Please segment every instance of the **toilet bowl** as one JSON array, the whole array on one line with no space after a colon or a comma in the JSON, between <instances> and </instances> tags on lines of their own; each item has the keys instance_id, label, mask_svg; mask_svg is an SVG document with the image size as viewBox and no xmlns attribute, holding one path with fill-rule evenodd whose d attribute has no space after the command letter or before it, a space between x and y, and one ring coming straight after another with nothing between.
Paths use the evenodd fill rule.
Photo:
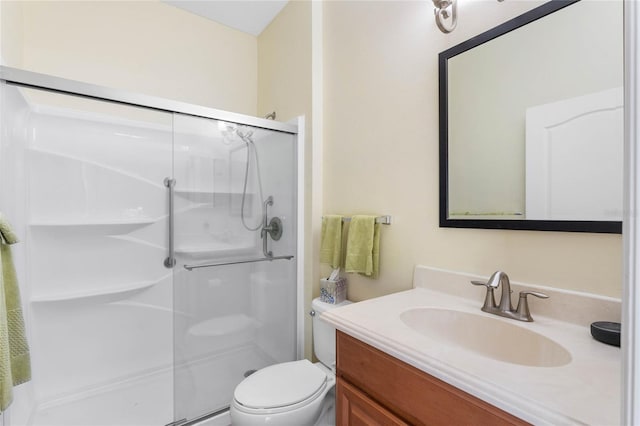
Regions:
<instances>
[{"instance_id":1,"label":"toilet bowl","mask_svg":"<svg viewBox=\"0 0 640 426\"><path fill-rule=\"evenodd\" d=\"M272 365L259 370L245 379L236 387L230 409L232 426L276 425L311 426L316 424L327 405L334 402L328 400L328 394L333 398L333 389L335 385L335 329L319 319L320 314L326 310L352 303L347 301L334 305L321 302L319 298L312 301L313 313L314 351L320 362L314 364L305 359Z\"/></svg>"},{"instance_id":2,"label":"toilet bowl","mask_svg":"<svg viewBox=\"0 0 640 426\"><path fill-rule=\"evenodd\" d=\"M293 425L298 426L313 425L323 409L325 397L335 384L335 374L319 363L314 365L307 360L302 360L278 364L259 370L239 384L235 391L231 410L232 424L236 426L271 425Z\"/></svg>"}]
</instances>

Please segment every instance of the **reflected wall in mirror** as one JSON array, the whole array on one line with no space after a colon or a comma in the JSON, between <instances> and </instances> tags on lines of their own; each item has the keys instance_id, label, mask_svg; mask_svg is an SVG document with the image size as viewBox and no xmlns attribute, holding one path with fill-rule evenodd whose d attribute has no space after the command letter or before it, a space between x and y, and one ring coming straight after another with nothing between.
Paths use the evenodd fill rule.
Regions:
<instances>
[{"instance_id":1,"label":"reflected wall in mirror","mask_svg":"<svg viewBox=\"0 0 640 426\"><path fill-rule=\"evenodd\" d=\"M622 1L553 0L510 21L441 53L439 58L440 90L440 226L620 233L622 216L623 162L623 28Z\"/></svg>"}]
</instances>

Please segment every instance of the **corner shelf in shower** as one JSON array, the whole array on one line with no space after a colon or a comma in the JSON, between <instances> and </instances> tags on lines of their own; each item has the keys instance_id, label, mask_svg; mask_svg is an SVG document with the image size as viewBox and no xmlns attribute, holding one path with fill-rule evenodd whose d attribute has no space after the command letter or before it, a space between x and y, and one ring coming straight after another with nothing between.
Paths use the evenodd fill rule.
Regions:
<instances>
[{"instance_id":1,"label":"corner shelf in shower","mask_svg":"<svg viewBox=\"0 0 640 426\"><path fill-rule=\"evenodd\" d=\"M233 314L230 315L212 318L206 320L195 324L188 329L188 334L198 337L215 337L226 336L254 330L260 325L259 321L244 314Z\"/></svg>"},{"instance_id":2,"label":"corner shelf in shower","mask_svg":"<svg viewBox=\"0 0 640 426\"><path fill-rule=\"evenodd\" d=\"M33 221L29 223L29 226L34 227L99 227L106 226L104 227L113 226L142 226L151 224L159 220L158 218L140 217L141 218L121 219L77 220L53 221Z\"/></svg>"},{"instance_id":3,"label":"corner shelf in shower","mask_svg":"<svg viewBox=\"0 0 640 426\"><path fill-rule=\"evenodd\" d=\"M136 229L156 223L161 218L155 218L141 217L141 218L102 220L58 220L54 221L38 220L30 222L29 225L32 229L51 229L60 231L66 228L91 228L105 234L119 234L128 233Z\"/></svg>"},{"instance_id":4,"label":"corner shelf in shower","mask_svg":"<svg viewBox=\"0 0 640 426\"><path fill-rule=\"evenodd\" d=\"M116 299L121 299L152 287L167 278L171 274L162 276L160 279L154 280L142 281L104 288L85 291L74 291L58 293L36 295L32 296L30 302L38 304L42 303L76 301L87 299L91 299L95 302L102 301L112 301Z\"/></svg>"},{"instance_id":5,"label":"corner shelf in shower","mask_svg":"<svg viewBox=\"0 0 640 426\"><path fill-rule=\"evenodd\" d=\"M214 194L218 192L210 188L186 188L176 187L174 190L176 194L183 195L195 194L198 195L205 195Z\"/></svg>"},{"instance_id":6,"label":"corner shelf in shower","mask_svg":"<svg viewBox=\"0 0 640 426\"><path fill-rule=\"evenodd\" d=\"M84 158L66 153L56 152L39 147L31 147L26 150L31 156L36 157L40 156L46 158L56 159L60 161L66 161L72 164L86 165L104 171L125 177L125 178L145 184L157 189L164 190L163 184L160 182L155 182L145 178L135 173L135 171L129 171L91 159Z\"/></svg>"},{"instance_id":7,"label":"corner shelf in shower","mask_svg":"<svg viewBox=\"0 0 640 426\"><path fill-rule=\"evenodd\" d=\"M223 191L203 188L193 189L176 188L174 191L177 196L188 200L191 202L201 203L209 205L218 201L228 199L229 201L232 199L236 199L239 204L239 200L242 195L242 191ZM254 195L248 192L246 194L246 199L251 200Z\"/></svg>"},{"instance_id":8,"label":"corner shelf in shower","mask_svg":"<svg viewBox=\"0 0 640 426\"><path fill-rule=\"evenodd\" d=\"M195 258L215 258L235 256L235 255L253 253L256 249L256 245L238 246L234 246L227 244L201 244L203 245L181 246L177 246L175 249L175 253L186 257Z\"/></svg>"}]
</instances>

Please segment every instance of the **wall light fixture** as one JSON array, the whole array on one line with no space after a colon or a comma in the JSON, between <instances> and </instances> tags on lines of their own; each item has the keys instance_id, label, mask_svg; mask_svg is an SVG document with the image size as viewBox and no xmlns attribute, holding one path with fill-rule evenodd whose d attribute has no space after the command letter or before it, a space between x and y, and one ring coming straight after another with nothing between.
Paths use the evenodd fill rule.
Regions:
<instances>
[{"instance_id":1,"label":"wall light fixture","mask_svg":"<svg viewBox=\"0 0 640 426\"><path fill-rule=\"evenodd\" d=\"M456 28L457 22L457 0L432 0L434 4L434 8L435 20L438 27L443 33L450 33ZM446 23L449 19L450 23Z\"/></svg>"}]
</instances>

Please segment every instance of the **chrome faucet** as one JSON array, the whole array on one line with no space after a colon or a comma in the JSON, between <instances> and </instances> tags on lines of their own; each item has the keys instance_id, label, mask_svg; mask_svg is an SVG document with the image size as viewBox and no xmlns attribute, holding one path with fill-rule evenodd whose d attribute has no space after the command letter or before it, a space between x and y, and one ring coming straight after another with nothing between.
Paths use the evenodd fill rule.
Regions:
<instances>
[{"instance_id":1,"label":"chrome faucet","mask_svg":"<svg viewBox=\"0 0 640 426\"><path fill-rule=\"evenodd\" d=\"M511 300L511 294L512 292L507 274L501 271L496 271L491 276L487 282L477 281L474 280L470 282L475 285L484 285L487 289L484 302L481 310L485 312L516 320L529 322L533 322L529 309L527 296L530 295L545 299L550 297L543 293L531 291L521 291L519 294L519 300L516 309L514 309ZM499 304L495 303L494 291L501 285L501 296Z\"/></svg>"}]
</instances>

